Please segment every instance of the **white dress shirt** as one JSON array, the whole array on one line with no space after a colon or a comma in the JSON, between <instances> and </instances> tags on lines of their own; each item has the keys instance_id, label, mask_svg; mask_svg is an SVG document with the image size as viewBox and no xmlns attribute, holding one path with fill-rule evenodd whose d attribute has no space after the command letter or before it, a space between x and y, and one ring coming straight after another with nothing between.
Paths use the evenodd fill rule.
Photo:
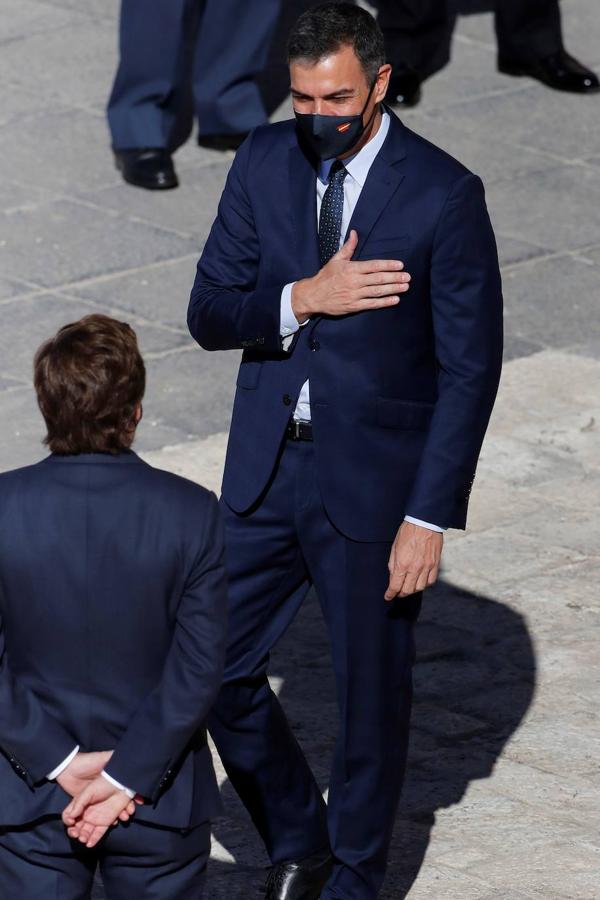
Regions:
<instances>
[{"instance_id":1,"label":"white dress shirt","mask_svg":"<svg viewBox=\"0 0 600 900\"><path fill-rule=\"evenodd\" d=\"M355 208L373 162L383 145L390 126L390 117L387 111L383 108L380 126L376 133L357 154L343 161L347 172L344 182L344 197L340 241L341 248ZM294 314L291 303L292 289L295 282L286 285L282 291L281 304L280 333L283 339L284 350L290 344L294 333L301 327ZM321 206L327 186L330 170L334 160L321 161L316 181L317 203L317 229ZM294 420L310 422L311 418L309 381L307 380L302 387L293 415ZM436 525L406 515L405 520L438 532L446 530Z\"/></svg>"}]
</instances>

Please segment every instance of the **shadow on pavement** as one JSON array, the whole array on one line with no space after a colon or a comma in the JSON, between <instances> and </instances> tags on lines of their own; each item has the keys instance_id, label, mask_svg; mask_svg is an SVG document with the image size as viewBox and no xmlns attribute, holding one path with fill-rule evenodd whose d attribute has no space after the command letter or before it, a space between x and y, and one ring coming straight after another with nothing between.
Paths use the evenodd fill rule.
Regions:
<instances>
[{"instance_id":1,"label":"shadow on pavement","mask_svg":"<svg viewBox=\"0 0 600 900\"><path fill-rule=\"evenodd\" d=\"M424 862L437 810L460 803L471 781L488 778L508 739L517 730L533 699L536 667L532 641L523 618L512 609L487 596L474 594L442 581L427 593L417 631L418 656L415 671L415 693L409 767L392 845L389 872L381 900L399 900L406 897ZM282 680L280 698L321 786L325 789L337 724L337 715L327 638L316 596L311 592L298 618L272 657L272 676ZM250 821L228 782L222 787L227 817L214 823L214 836L236 863L211 862L206 896L214 900L254 897L263 880L267 859Z\"/></svg>"}]
</instances>

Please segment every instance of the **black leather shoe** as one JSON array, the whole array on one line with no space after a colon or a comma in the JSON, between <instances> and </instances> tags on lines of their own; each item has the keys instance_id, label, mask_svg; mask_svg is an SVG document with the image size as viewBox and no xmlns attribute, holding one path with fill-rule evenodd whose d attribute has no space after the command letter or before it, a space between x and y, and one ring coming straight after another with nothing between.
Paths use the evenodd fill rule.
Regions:
<instances>
[{"instance_id":1,"label":"black leather shoe","mask_svg":"<svg viewBox=\"0 0 600 900\"><path fill-rule=\"evenodd\" d=\"M198 145L206 148L220 151L237 150L249 134L248 131L243 133L218 134L208 135L198 135Z\"/></svg>"},{"instance_id":2,"label":"black leather shoe","mask_svg":"<svg viewBox=\"0 0 600 900\"><path fill-rule=\"evenodd\" d=\"M581 64L564 50L539 60L534 57L524 60L515 60L499 55L498 60L498 70L505 74L517 76L529 76L538 80L548 86L557 90L578 93L594 93L600 91L600 83L595 73Z\"/></svg>"},{"instance_id":3,"label":"black leather shoe","mask_svg":"<svg viewBox=\"0 0 600 900\"><path fill-rule=\"evenodd\" d=\"M415 70L407 70L396 74L392 73L386 97L386 101L389 105L399 107L414 107L420 102L422 94L421 89L422 80Z\"/></svg>"},{"instance_id":4,"label":"black leather shoe","mask_svg":"<svg viewBox=\"0 0 600 900\"><path fill-rule=\"evenodd\" d=\"M171 156L167 150L159 148L141 148L128 150L114 150L116 167L120 170L125 181L133 185L150 190L164 190L178 187L178 181Z\"/></svg>"},{"instance_id":5,"label":"black leather shoe","mask_svg":"<svg viewBox=\"0 0 600 900\"><path fill-rule=\"evenodd\" d=\"M290 862L282 863L273 867L268 876L265 893L266 900L318 900L323 889L330 876L333 865L333 859L328 850L296 862Z\"/></svg>"}]
</instances>

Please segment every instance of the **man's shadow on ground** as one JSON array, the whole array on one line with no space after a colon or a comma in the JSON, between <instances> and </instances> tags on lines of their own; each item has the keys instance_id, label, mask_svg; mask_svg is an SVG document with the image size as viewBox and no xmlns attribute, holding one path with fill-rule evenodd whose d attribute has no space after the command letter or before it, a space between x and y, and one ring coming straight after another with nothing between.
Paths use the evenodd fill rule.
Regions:
<instances>
[{"instance_id":1,"label":"man's shadow on ground","mask_svg":"<svg viewBox=\"0 0 600 900\"><path fill-rule=\"evenodd\" d=\"M381 899L396 900L406 897L423 864L435 822L436 811L460 803L471 781L488 778L504 747L525 716L534 695L536 666L533 645L524 619L512 609L487 596L474 594L442 581L427 592L417 630L417 656L409 765L392 845L388 878ZM281 680L280 698L322 789L326 788L337 725L337 712L328 641L317 598L312 591L293 625L273 655L271 670L273 678ZM226 781L222 791L227 815L214 823L214 836L231 857L231 862L211 861L206 895L213 900L247 900L264 881L264 866L269 865L264 850L231 785Z\"/></svg>"}]
</instances>

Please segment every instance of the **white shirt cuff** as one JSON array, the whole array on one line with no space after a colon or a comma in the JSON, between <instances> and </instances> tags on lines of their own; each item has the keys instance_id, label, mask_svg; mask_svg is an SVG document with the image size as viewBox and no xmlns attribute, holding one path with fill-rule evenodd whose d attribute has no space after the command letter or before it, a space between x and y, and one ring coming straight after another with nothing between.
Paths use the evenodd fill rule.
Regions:
<instances>
[{"instance_id":1,"label":"white shirt cuff","mask_svg":"<svg viewBox=\"0 0 600 900\"><path fill-rule=\"evenodd\" d=\"M102 777L103 777L115 787L120 790L124 791L127 796L132 800L135 796L135 791L132 790L122 785L108 774L104 769L101 773Z\"/></svg>"},{"instance_id":2,"label":"white shirt cuff","mask_svg":"<svg viewBox=\"0 0 600 900\"><path fill-rule=\"evenodd\" d=\"M288 347L291 342L291 336L310 321L308 318L304 323L299 323L294 314L291 301L293 285L297 282L293 282L286 285L282 290L280 308L280 335L283 339L284 349Z\"/></svg>"},{"instance_id":3,"label":"white shirt cuff","mask_svg":"<svg viewBox=\"0 0 600 900\"><path fill-rule=\"evenodd\" d=\"M443 533L446 529L425 521L406 515L404 520L410 523L417 525L439 533Z\"/></svg>"},{"instance_id":4,"label":"white shirt cuff","mask_svg":"<svg viewBox=\"0 0 600 900\"><path fill-rule=\"evenodd\" d=\"M56 780L72 761L79 751L80 747L78 744L69 755L54 769L46 776L47 780L51 781Z\"/></svg>"}]
</instances>

